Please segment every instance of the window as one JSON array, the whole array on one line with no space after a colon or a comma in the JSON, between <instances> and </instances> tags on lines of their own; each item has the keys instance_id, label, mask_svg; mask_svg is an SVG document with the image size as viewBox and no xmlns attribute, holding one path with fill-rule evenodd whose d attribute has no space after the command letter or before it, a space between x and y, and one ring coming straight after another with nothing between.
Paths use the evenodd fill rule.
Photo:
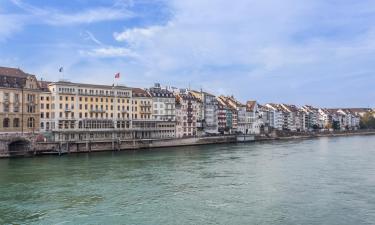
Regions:
<instances>
[{"instance_id":1,"label":"window","mask_svg":"<svg viewBox=\"0 0 375 225\"><path fill-rule=\"evenodd\" d=\"M3 126L4 128L8 128L9 126L9 118L4 118L3 122Z\"/></svg>"},{"instance_id":2,"label":"window","mask_svg":"<svg viewBox=\"0 0 375 225\"><path fill-rule=\"evenodd\" d=\"M13 121L13 127L19 127L19 118L14 118Z\"/></svg>"},{"instance_id":3,"label":"window","mask_svg":"<svg viewBox=\"0 0 375 225\"><path fill-rule=\"evenodd\" d=\"M3 107L4 106L3 108L4 112L9 112L9 104L8 103L4 103Z\"/></svg>"},{"instance_id":4,"label":"window","mask_svg":"<svg viewBox=\"0 0 375 225\"><path fill-rule=\"evenodd\" d=\"M34 128L35 126L35 119L31 117L29 117L27 121L28 128Z\"/></svg>"},{"instance_id":5,"label":"window","mask_svg":"<svg viewBox=\"0 0 375 225\"><path fill-rule=\"evenodd\" d=\"M17 102L18 104L19 100L19 94L14 94L14 102Z\"/></svg>"},{"instance_id":6,"label":"window","mask_svg":"<svg viewBox=\"0 0 375 225\"><path fill-rule=\"evenodd\" d=\"M9 101L9 93L4 93L4 101Z\"/></svg>"}]
</instances>

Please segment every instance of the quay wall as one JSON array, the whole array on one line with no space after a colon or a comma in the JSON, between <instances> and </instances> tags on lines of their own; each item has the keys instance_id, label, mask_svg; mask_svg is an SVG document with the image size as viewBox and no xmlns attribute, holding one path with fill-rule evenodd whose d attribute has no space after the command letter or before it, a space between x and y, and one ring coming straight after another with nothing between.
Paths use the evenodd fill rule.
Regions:
<instances>
[{"instance_id":1,"label":"quay wall","mask_svg":"<svg viewBox=\"0 0 375 225\"><path fill-rule=\"evenodd\" d=\"M194 137L174 139L120 140L87 141L77 142L35 142L29 137L0 138L0 158L20 156L28 156L50 154L82 153L87 152L112 151L161 148L162 147L170 147L187 146L229 143L252 142L267 141L302 139L322 137L353 136L351 135L375 135L375 130L359 130L357 131L322 132L289 133L275 133L271 134L254 136L255 135L231 135L223 136L201 137ZM18 142L19 151L14 151L15 147L11 147L12 143Z\"/></svg>"},{"instance_id":2,"label":"quay wall","mask_svg":"<svg viewBox=\"0 0 375 225\"><path fill-rule=\"evenodd\" d=\"M34 154L54 154L77 153L89 152L108 151L133 150L138 149L146 149L166 147L190 146L195 145L219 144L222 143L236 143L236 136L231 136L202 137L196 137L176 139L144 140L109 140L105 141L85 142L76 142L54 143L36 143Z\"/></svg>"}]
</instances>

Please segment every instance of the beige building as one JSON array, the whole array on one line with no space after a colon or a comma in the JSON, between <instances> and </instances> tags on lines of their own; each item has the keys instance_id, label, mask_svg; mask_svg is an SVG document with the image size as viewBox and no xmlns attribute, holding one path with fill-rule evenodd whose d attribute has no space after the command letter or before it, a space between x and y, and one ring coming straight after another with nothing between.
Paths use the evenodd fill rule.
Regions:
<instances>
[{"instance_id":1,"label":"beige building","mask_svg":"<svg viewBox=\"0 0 375 225\"><path fill-rule=\"evenodd\" d=\"M35 75L28 74L21 70L14 68L0 67L0 133L34 133L39 131L39 103L40 89Z\"/></svg>"},{"instance_id":2,"label":"beige building","mask_svg":"<svg viewBox=\"0 0 375 225\"><path fill-rule=\"evenodd\" d=\"M41 119L40 123L41 129L46 139L54 141L83 141L106 140L157 139L174 137L175 129L174 122L159 120L152 117L153 107L153 99L151 95L143 89L120 86L99 85L67 82L65 81L57 82L40 82L42 92L40 96L41 109L40 114Z\"/></svg>"},{"instance_id":3,"label":"beige building","mask_svg":"<svg viewBox=\"0 0 375 225\"><path fill-rule=\"evenodd\" d=\"M124 86L97 85L89 84L75 83L63 81L53 82L48 84L48 91L42 93L43 100L41 100L44 105L42 112L44 112L43 125L44 131L50 133L54 141L77 141L105 139L128 139L132 138L131 128L132 126L132 89ZM50 110L47 110L47 104L50 104ZM49 111L49 118L46 117ZM48 125L50 129L46 129Z\"/></svg>"}]
</instances>

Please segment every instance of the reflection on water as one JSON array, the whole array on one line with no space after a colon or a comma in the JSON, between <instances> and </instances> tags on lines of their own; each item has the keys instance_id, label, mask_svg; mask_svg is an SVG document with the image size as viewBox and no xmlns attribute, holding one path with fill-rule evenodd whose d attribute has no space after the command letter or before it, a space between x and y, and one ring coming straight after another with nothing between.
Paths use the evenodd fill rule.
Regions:
<instances>
[{"instance_id":1,"label":"reflection on water","mask_svg":"<svg viewBox=\"0 0 375 225\"><path fill-rule=\"evenodd\" d=\"M61 157L46 157L0 160L0 224L341 224L374 224L375 217L375 136L359 136L355 137L329 138L249 144L219 145L122 152L68 155Z\"/></svg>"}]
</instances>

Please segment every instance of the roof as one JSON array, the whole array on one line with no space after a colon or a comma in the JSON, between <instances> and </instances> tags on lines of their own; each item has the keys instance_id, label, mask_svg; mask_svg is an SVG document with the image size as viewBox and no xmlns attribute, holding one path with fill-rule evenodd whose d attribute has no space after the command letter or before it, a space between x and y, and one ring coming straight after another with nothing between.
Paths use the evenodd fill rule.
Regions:
<instances>
[{"instance_id":1,"label":"roof","mask_svg":"<svg viewBox=\"0 0 375 225\"><path fill-rule=\"evenodd\" d=\"M246 106L248 111L250 111L250 112L255 110L256 104L257 106L256 101L247 101Z\"/></svg>"},{"instance_id":2,"label":"roof","mask_svg":"<svg viewBox=\"0 0 375 225\"><path fill-rule=\"evenodd\" d=\"M200 94L198 95L202 94L212 96L216 96L212 94L207 92L203 91L190 90L188 91L194 94Z\"/></svg>"},{"instance_id":3,"label":"roof","mask_svg":"<svg viewBox=\"0 0 375 225\"><path fill-rule=\"evenodd\" d=\"M271 108L275 110L284 112L286 111L284 107L281 106L281 104L273 103L267 103L265 106L269 108Z\"/></svg>"},{"instance_id":4,"label":"roof","mask_svg":"<svg viewBox=\"0 0 375 225\"><path fill-rule=\"evenodd\" d=\"M20 69L18 68L2 67L0 67L0 76L15 77L21 78L25 78L30 74L27 74Z\"/></svg>"},{"instance_id":5,"label":"roof","mask_svg":"<svg viewBox=\"0 0 375 225\"><path fill-rule=\"evenodd\" d=\"M151 97L151 96L148 92L143 89L139 88L132 88L132 96L135 97Z\"/></svg>"},{"instance_id":6,"label":"roof","mask_svg":"<svg viewBox=\"0 0 375 225\"><path fill-rule=\"evenodd\" d=\"M298 112L299 110L297 106L296 105L282 104L281 103L282 107L284 107L287 111L292 112Z\"/></svg>"},{"instance_id":7,"label":"roof","mask_svg":"<svg viewBox=\"0 0 375 225\"><path fill-rule=\"evenodd\" d=\"M38 81L40 88L42 91L49 91L48 85L53 82L45 81Z\"/></svg>"},{"instance_id":8,"label":"roof","mask_svg":"<svg viewBox=\"0 0 375 225\"><path fill-rule=\"evenodd\" d=\"M25 86L26 82L26 80L30 77L32 77L36 79L35 75L29 74L17 68L4 67L0 67L0 87L13 88L21 88Z\"/></svg>"},{"instance_id":9,"label":"roof","mask_svg":"<svg viewBox=\"0 0 375 225\"><path fill-rule=\"evenodd\" d=\"M173 93L167 90L168 89L154 88L150 88L146 90L148 91L148 93L153 97L159 97L170 98L174 97Z\"/></svg>"},{"instance_id":10,"label":"roof","mask_svg":"<svg viewBox=\"0 0 375 225\"><path fill-rule=\"evenodd\" d=\"M60 85L75 86L79 87L96 88L103 88L110 89L114 88L119 89L129 89L131 88L121 85L102 85L94 84L80 83L76 83L68 81L56 81L58 82L53 82L49 84L52 85Z\"/></svg>"},{"instance_id":11,"label":"roof","mask_svg":"<svg viewBox=\"0 0 375 225\"><path fill-rule=\"evenodd\" d=\"M200 100L190 93L186 94L178 93L180 94L177 94L178 97L182 99L189 100L200 101Z\"/></svg>"}]
</instances>

